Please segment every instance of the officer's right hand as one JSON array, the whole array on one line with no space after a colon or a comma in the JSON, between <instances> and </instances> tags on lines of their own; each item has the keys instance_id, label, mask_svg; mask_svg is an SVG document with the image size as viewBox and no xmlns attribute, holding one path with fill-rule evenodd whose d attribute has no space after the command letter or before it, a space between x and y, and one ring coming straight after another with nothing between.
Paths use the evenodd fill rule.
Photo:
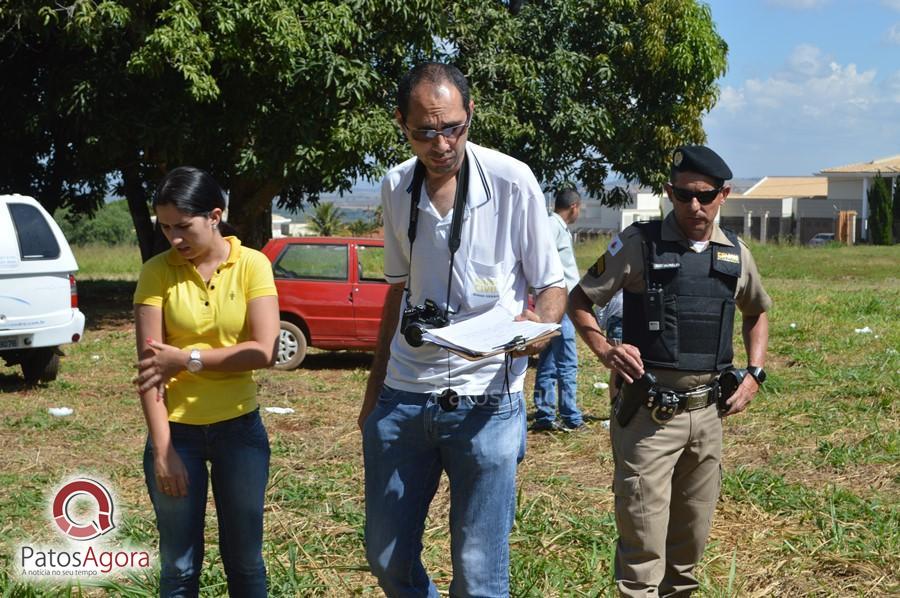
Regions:
<instances>
[{"instance_id":1,"label":"officer's right hand","mask_svg":"<svg viewBox=\"0 0 900 598\"><path fill-rule=\"evenodd\" d=\"M625 382L630 384L644 375L644 368L639 349L635 345L621 344L620 345L612 346L601 356L601 360L607 368L621 376Z\"/></svg>"}]
</instances>

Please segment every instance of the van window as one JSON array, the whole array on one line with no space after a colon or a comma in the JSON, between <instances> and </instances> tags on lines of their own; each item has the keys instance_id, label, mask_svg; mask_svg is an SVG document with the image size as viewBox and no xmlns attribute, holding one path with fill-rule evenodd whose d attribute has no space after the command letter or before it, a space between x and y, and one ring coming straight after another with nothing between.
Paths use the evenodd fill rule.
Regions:
<instances>
[{"instance_id":1,"label":"van window","mask_svg":"<svg viewBox=\"0 0 900 598\"><path fill-rule=\"evenodd\" d=\"M290 244L281 255L274 266L275 276L281 278L328 280L348 280L348 247L344 245L304 244Z\"/></svg>"},{"instance_id":2,"label":"van window","mask_svg":"<svg viewBox=\"0 0 900 598\"><path fill-rule=\"evenodd\" d=\"M55 259L60 256L60 248L53 232L42 212L32 205L20 203L8 203L8 207L17 235L21 260L30 260Z\"/></svg>"},{"instance_id":3,"label":"van window","mask_svg":"<svg viewBox=\"0 0 900 598\"><path fill-rule=\"evenodd\" d=\"M361 281L370 281L385 282L383 270L384 256L384 248L381 246L359 245L357 253L359 262L359 277Z\"/></svg>"}]
</instances>

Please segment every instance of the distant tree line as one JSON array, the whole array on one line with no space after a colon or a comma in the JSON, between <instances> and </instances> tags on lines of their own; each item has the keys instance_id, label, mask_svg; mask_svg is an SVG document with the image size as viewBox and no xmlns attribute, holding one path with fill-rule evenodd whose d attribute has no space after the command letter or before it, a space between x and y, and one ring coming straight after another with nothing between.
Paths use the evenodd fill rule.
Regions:
<instances>
[{"instance_id":1,"label":"distant tree line","mask_svg":"<svg viewBox=\"0 0 900 598\"><path fill-rule=\"evenodd\" d=\"M562 182L575 183L610 205L624 200L624 193L608 193L602 185L610 171L659 189L665 177L667 157L674 145L703 141L702 116L714 106L719 91L714 81L725 72L727 46L715 30L707 4L696 0L459 0L451 3L434 0L194 0L61 2L38 0L0 3L0 79L8 93L0 94L0 190L33 194L51 211L63 207L75 213L95 213L110 194L126 197L144 260L152 253L154 233L147 204L157 182L172 167L188 163L209 170L228 190L230 219L248 245L258 247L269 237L272 200L277 197L279 207L295 208L325 192L347 191L357 179L378 179L388 165L409 155L392 115L395 81L413 64L426 58L456 62L471 81L476 108L470 139L523 159L549 190Z\"/></svg>"},{"instance_id":2,"label":"distant tree line","mask_svg":"<svg viewBox=\"0 0 900 598\"><path fill-rule=\"evenodd\" d=\"M126 244L136 244L137 240L128 204L124 199L106 204L91 214L80 212L74 212L70 207L60 207L53 215L69 243L75 245L85 245L98 244L110 246Z\"/></svg>"},{"instance_id":3,"label":"distant tree line","mask_svg":"<svg viewBox=\"0 0 900 598\"><path fill-rule=\"evenodd\" d=\"M379 205L371 218L358 218L348 222L343 211L331 202L321 202L316 205L314 212L309 221L313 233L320 236L334 236L346 233L355 236L367 236L373 234L383 226L382 209Z\"/></svg>"}]
</instances>

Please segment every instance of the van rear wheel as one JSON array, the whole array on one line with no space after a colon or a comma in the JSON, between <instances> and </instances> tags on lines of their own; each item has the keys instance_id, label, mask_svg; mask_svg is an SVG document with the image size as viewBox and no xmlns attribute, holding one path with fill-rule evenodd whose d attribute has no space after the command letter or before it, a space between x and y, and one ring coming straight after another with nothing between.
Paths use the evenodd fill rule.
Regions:
<instances>
[{"instance_id":1,"label":"van rear wheel","mask_svg":"<svg viewBox=\"0 0 900 598\"><path fill-rule=\"evenodd\" d=\"M49 382L56 379L59 371L60 355L57 347L46 347L44 348L34 349L21 361L21 366L26 383L30 384L34 384L38 382Z\"/></svg>"},{"instance_id":2,"label":"van rear wheel","mask_svg":"<svg viewBox=\"0 0 900 598\"><path fill-rule=\"evenodd\" d=\"M280 330L277 355L274 368L280 370L292 370L298 367L305 357L307 350L307 341L305 336L301 329L291 322L282 320L280 323Z\"/></svg>"}]
</instances>

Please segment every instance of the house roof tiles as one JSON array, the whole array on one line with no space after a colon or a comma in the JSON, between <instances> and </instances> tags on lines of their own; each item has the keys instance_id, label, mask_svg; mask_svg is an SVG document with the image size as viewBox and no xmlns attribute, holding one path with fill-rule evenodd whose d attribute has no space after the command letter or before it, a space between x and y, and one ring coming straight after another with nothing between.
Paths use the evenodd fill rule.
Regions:
<instances>
[{"instance_id":1,"label":"house roof tiles","mask_svg":"<svg viewBox=\"0 0 900 598\"><path fill-rule=\"evenodd\" d=\"M874 174L879 172L884 173L900 173L900 154L891 156L870 161L823 169L820 174L863 173L869 173Z\"/></svg>"}]
</instances>

